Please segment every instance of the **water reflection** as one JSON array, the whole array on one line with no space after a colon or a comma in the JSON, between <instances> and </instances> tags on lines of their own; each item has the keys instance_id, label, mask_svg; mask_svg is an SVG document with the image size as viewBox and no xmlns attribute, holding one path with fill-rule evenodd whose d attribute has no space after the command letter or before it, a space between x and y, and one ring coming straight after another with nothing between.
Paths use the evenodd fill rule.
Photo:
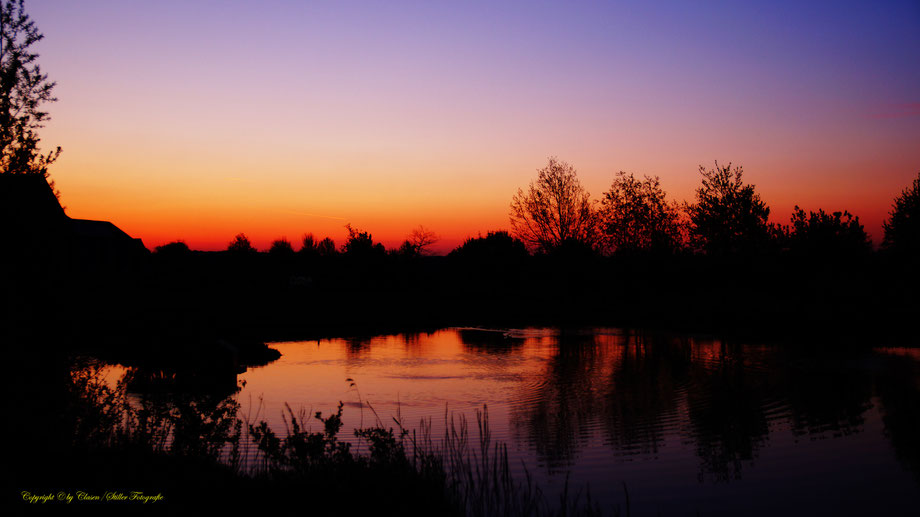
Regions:
<instances>
[{"instance_id":1,"label":"water reflection","mask_svg":"<svg viewBox=\"0 0 920 517\"><path fill-rule=\"evenodd\" d=\"M744 463L752 463L761 448L768 439L769 429L767 410L771 401L769 369L750 367L761 362L749 355L760 356L759 350L753 349L747 353L738 345L709 343L700 345L698 351L702 359L691 363L689 381L687 387L687 409L700 462L700 477L710 476L718 481L741 478Z\"/></svg>"},{"instance_id":2,"label":"water reflection","mask_svg":"<svg viewBox=\"0 0 920 517\"><path fill-rule=\"evenodd\" d=\"M605 392L603 382L604 354L597 345L595 336L590 334L564 333L556 336L557 344L556 354L549 361L536 389L525 393L526 401L513 416L514 425L526 432L529 445L534 448L540 461L554 471L571 465L588 440L593 421L603 410L603 396Z\"/></svg>"},{"instance_id":3,"label":"water reflection","mask_svg":"<svg viewBox=\"0 0 920 517\"><path fill-rule=\"evenodd\" d=\"M661 334L624 332L557 336L556 349L540 375L542 380L535 390L527 386L513 405L512 424L551 471L572 466L599 434L617 457L656 456L672 436L691 446L698 460L698 480L721 482L741 479L746 468L755 468L762 449L769 446L772 433L786 431L808 439L841 437L862 431L866 412L873 408L873 386L877 382L884 407L886 434L890 437L904 462L913 470L917 469L918 361L901 356L879 363L872 352L854 352L831 356L781 347L758 346Z\"/></svg>"},{"instance_id":4,"label":"water reflection","mask_svg":"<svg viewBox=\"0 0 920 517\"><path fill-rule=\"evenodd\" d=\"M678 401L685 386L690 357L690 347L685 340L676 340L660 335L648 335L629 333L624 336L621 344L614 344L611 351L613 366L607 377L608 387L605 394L604 426L607 444L624 455L643 454L655 454L664 443L665 431L675 427L679 412Z\"/></svg>"},{"instance_id":5,"label":"water reflection","mask_svg":"<svg viewBox=\"0 0 920 517\"><path fill-rule=\"evenodd\" d=\"M883 415L883 420L886 436L890 439L899 460L914 473L915 478L920 482L920 423L920 372L920 361L914 356L903 354L894 354L886 357L884 367L886 375L878 377L877 388Z\"/></svg>"},{"instance_id":6,"label":"water reflection","mask_svg":"<svg viewBox=\"0 0 920 517\"><path fill-rule=\"evenodd\" d=\"M512 335L505 331L498 329L462 328L457 330L459 338L463 344L471 351L475 353L496 354L508 354L520 350L525 340L521 337Z\"/></svg>"},{"instance_id":7,"label":"water reflection","mask_svg":"<svg viewBox=\"0 0 920 517\"><path fill-rule=\"evenodd\" d=\"M172 426L184 437L179 446L213 455L209 440L232 443L237 403L262 399L261 414L278 430L285 428L279 416L284 404L328 412L344 401L345 434L379 416L386 421L399 410L409 424L431 417L435 436L446 408L462 412L488 404L494 438L509 442L513 461L550 480L572 473L573 478L613 486L625 479L635 491L635 500L658 501L666 493L679 510L682 501L696 498L699 509L726 496L720 487L747 487L738 494L768 500L777 489L789 490L788 478L811 480L833 487L850 486L854 471L877 481L864 495L853 489L844 495L856 509L920 502L920 445L920 356L900 349L840 351L790 346L767 346L673 334L604 329L561 332L553 329L456 329L425 333L275 344L284 356L277 362L239 375L247 385L235 395L237 376L212 382L213 391L188 389L196 384L176 373L134 370L129 385L149 404L168 396ZM622 490L596 490L597 498L619 502ZM179 391L196 394L187 401L174 398ZM354 379L358 389L350 388L345 379ZM785 496L807 498L807 492Z\"/></svg>"}]
</instances>

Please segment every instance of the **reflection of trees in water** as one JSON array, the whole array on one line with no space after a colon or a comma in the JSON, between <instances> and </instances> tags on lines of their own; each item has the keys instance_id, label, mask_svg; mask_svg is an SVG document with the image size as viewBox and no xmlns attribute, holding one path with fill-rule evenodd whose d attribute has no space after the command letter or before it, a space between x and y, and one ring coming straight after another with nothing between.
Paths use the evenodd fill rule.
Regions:
<instances>
[{"instance_id":1,"label":"reflection of trees in water","mask_svg":"<svg viewBox=\"0 0 920 517\"><path fill-rule=\"evenodd\" d=\"M505 332L497 330L481 329L458 329L457 333L463 345L468 349L477 352L488 354L505 355L520 350L523 345L525 340L519 337L508 336Z\"/></svg>"},{"instance_id":2,"label":"reflection of trees in water","mask_svg":"<svg viewBox=\"0 0 920 517\"><path fill-rule=\"evenodd\" d=\"M891 356L886 359L883 371L877 380L877 388L881 406L886 435L890 440L898 458L916 477L920 481L920 422L920 361L906 356Z\"/></svg>"},{"instance_id":3,"label":"reflection of trees in water","mask_svg":"<svg viewBox=\"0 0 920 517\"><path fill-rule=\"evenodd\" d=\"M769 438L771 420L788 417L795 432L846 434L859 431L871 396L870 376L847 367L847 355L829 364L825 357L810 357L799 350L698 341L659 334L628 334L620 336L560 336L557 353L549 362L533 390L526 389L519 394L520 405L513 415L513 423L549 467L571 464L599 428L607 444L619 455L657 454L667 434L687 430L700 461L700 477L723 481L740 478L744 464L753 462Z\"/></svg>"},{"instance_id":4,"label":"reflection of trees in water","mask_svg":"<svg viewBox=\"0 0 920 517\"><path fill-rule=\"evenodd\" d=\"M522 395L533 402L514 415L514 424L527 433L527 440L550 468L571 463L591 437L593 426L602 430L606 441L617 453L626 454L656 452L663 441L666 427L676 417L678 390L689 368L689 346L687 342L656 336L628 334L624 336L596 335L560 336L557 354L552 358L535 392Z\"/></svg>"},{"instance_id":5,"label":"reflection of trees in water","mask_svg":"<svg viewBox=\"0 0 920 517\"><path fill-rule=\"evenodd\" d=\"M624 454L647 453L657 453L663 441L668 422L677 418L678 389L685 381L690 361L690 346L686 340L676 340L657 335L634 334L627 336L620 351L620 358L616 361L608 380L609 384L604 407L603 420L608 443L616 450Z\"/></svg>"},{"instance_id":6,"label":"reflection of trees in water","mask_svg":"<svg viewBox=\"0 0 920 517\"><path fill-rule=\"evenodd\" d=\"M871 398L873 389L870 371L863 367L858 367L851 356L845 352L830 354L826 351L798 351L795 355L778 351L783 362L778 369L783 375L776 384L783 389L783 396L790 406L793 432L800 435L811 435L827 433L834 435L847 435L862 431L865 411L871 408Z\"/></svg>"},{"instance_id":7,"label":"reflection of trees in water","mask_svg":"<svg viewBox=\"0 0 920 517\"><path fill-rule=\"evenodd\" d=\"M714 480L723 481L740 478L743 463L752 462L768 438L769 428L764 406L769 397L769 376L766 369L747 368L744 355L752 351L739 346L721 344L709 352L704 360L695 360L692 364L690 379L687 388L687 412L697 453L701 462L700 480L710 475Z\"/></svg>"},{"instance_id":8,"label":"reflection of trees in water","mask_svg":"<svg viewBox=\"0 0 920 517\"><path fill-rule=\"evenodd\" d=\"M597 343L594 335L563 334L558 337L558 352L551 360L534 393L523 393L524 397L535 401L513 416L512 424L526 432L529 443L534 447L539 458L552 471L559 467L570 465L590 436L588 429L590 422L602 411L604 387L598 383L598 372L603 366L599 360L604 357L604 348Z\"/></svg>"},{"instance_id":9,"label":"reflection of trees in water","mask_svg":"<svg viewBox=\"0 0 920 517\"><path fill-rule=\"evenodd\" d=\"M369 351L372 338L365 336L358 337L348 337L343 339L345 346L346 355L347 359L359 359Z\"/></svg>"}]
</instances>

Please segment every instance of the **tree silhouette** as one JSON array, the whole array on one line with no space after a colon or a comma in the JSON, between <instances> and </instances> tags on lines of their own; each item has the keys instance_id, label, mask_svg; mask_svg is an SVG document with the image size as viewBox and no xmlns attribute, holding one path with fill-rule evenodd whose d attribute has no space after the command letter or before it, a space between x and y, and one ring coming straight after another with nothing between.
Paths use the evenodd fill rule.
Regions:
<instances>
[{"instance_id":1,"label":"tree silhouette","mask_svg":"<svg viewBox=\"0 0 920 517\"><path fill-rule=\"evenodd\" d=\"M431 255L430 246L439 240L437 234L421 225L419 225L399 247L391 252L398 256L409 257L413 257L427 255Z\"/></svg>"},{"instance_id":2,"label":"tree silhouette","mask_svg":"<svg viewBox=\"0 0 920 517\"><path fill-rule=\"evenodd\" d=\"M644 180L639 180L631 173L620 171L601 202L600 219L600 227L605 247L610 251L619 253L647 251L672 252L681 247L681 232L680 209L676 203L667 203L665 192L660 188L659 178L645 176Z\"/></svg>"},{"instance_id":3,"label":"tree silhouette","mask_svg":"<svg viewBox=\"0 0 920 517\"><path fill-rule=\"evenodd\" d=\"M328 237L326 237L320 241L316 245L316 253L320 256L325 257L329 257L333 256L337 254L336 246L334 240Z\"/></svg>"},{"instance_id":4,"label":"tree silhouette","mask_svg":"<svg viewBox=\"0 0 920 517\"><path fill-rule=\"evenodd\" d=\"M410 235L408 241L419 255L427 255L431 253L429 248L439 240L437 234L421 225L419 225Z\"/></svg>"},{"instance_id":5,"label":"tree silhouette","mask_svg":"<svg viewBox=\"0 0 920 517\"><path fill-rule=\"evenodd\" d=\"M379 243L374 243L371 235L367 232L362 232L348 224L345 226L350 234L342 248L343 254L352 257L368 257L381 256L385 255L385 249L383 245Z\"/></svg>"},{"instance_id":6,"label":"tree silhouette","mask_svg":"<svg viewBox=\"0 0 920 517\"><path fill-rule=\"evenodd\" d=\"M227 251L236 254L247 254L256 253L257 251L251 244L247 237L242 233L236 235L232 241L228 244Z\"/></svg>"},{"instance_id":7,"label":"tree silhouette","mask_svg":"<svg viewBox=\"0 0 920 517\"><path fill-rule=\"evenodd\" d=\"M294 255L293 245L285 238L283 237L274 241L273 241L269 249L269 255L277 257L289 257Z\"/></svg>"},{"instance_id":8,"label":"tree silhouette","mask_svg":"<svg viewBox=\"0 0 920 517\"><path fill-rule=\"evenodd\" d=\"M920 256L920 172L918 176L909 187L905 188L895 200L889 218L883 223L884 233L883 248L904 256Z\"/></svg>"},{"instance_id":9,"label":"tree silhouette","mask_svg":"<svg viewBox=\"0 0 920 517\"><path fill-rule=\"evenodd\" d=\"M526 192L520 189L512 199L510 219L514 234L532 249L543 252L548 252L561 248L564 244L568 247L584 247L593 248L596 243L596 212L588 194L583 188L577 178L576 170L570 165L551 156L547 166L538 170L539 176L536 182L531 182Z\"/></svg>"},{"instance_id":10,"label":"tree silhouette","mask_svg":"<svg viewBox=\"0 0 920 517\"><path fill-rule=\"evenodd\" d=\"M773 229L768 223L769 209L756 192L754 185L745 185L742 181L742 167L731 168L731 163L721 168L716 161L714 170L707 171L700 165L700 172L703 177L702 184L697 190L697 202L687 205L686 209L690 217L690 236L692 245L698 250L711 254L750 252L763 248L770 242Z\"/></svg>"},{"instance_id":11,"label":"tree silhouette","mask_svg":"<svg viewBox=\"0 0 920 517\"><path fill-rule=\"evenodd\" d=\"M848 212L837 211L829 214L820 209L816 212L809 212L807 216L804 210L796 205L791 220L792 225L789 240L790 250L809 255L847 255L864 254L871 251L871 242L858 218L853 216Z\"/></svg>"},{"instance_id":12,"label":"tree silhouette","mask_svg":"<svg viewBox=\"0 0 920 517\"><path fill-rule=\"evenodd\" d=\"M24 10L23 0L4 1L0 5L0 84L0 173L15 174L39 174L48 179L48 167L59 157L60 147L43 155L38 146L40 140L37 132L49 118L48 112L41 110L42 104L58 100L51 94L56 83L49 82L47 74L43 74L36 60L39 55L29 50L32 46L43 38Z\"/></svg>"}]
</instances>

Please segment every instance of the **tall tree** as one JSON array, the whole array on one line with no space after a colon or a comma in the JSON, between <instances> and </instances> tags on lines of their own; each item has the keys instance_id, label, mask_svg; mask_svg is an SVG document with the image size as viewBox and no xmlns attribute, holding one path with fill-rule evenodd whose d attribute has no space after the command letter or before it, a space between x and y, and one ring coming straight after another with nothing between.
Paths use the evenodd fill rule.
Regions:
<instances>
[{"instance_id":1,"label":"tall tree","mask_svg":"<svg viewBox=\"0 0 920 517\"><path fill-rule=\"evenodd\" d=\"M0 173L15 174L40 174L48 179L48 168L58 157L61 151L60 146L44 155L39 147L39 138L37 132L49 118L49 114L41 109L43 105L57 100L52 93L55 83L49 81L36 61L39 56L30 49L44 37L25 11L23 0L3 0L0 4L0 70Z\"/></svg>"},{"instance_id":2,"label":"tall tree","mask_svg":"<svg viewBox=\"0 0 920 517\"><path fill-rule=\"evenodd\" d=\"M750 252L761 250L771 241L774 228L767 222L770 210L755 191L755 186L742 183L742 167L731 168L731 163L721 168L716 161L715 169L708 171L701 165L702 184L697 190L697 198L695 203L687 205L686 209L690 217L690 234L691 242L696 249L711 254Z\"/></svg>"},{"instance_id":3,"label":"tall tree","mask_svg":"<svg viewBox=\"0 0 920 517\"><path fill-rule=\"evenodd\" d=\"M619 253L644 252L674 252L680 248L682 239L681 231L680 210L676 203L669 203L657 177L646 177L642 180L636 179L634 175L620 171L601 201L600 226L603 241L608 251Z\"/></svg>"},{"instance_id":4,"label":"tall tree","mask_svg":"<svg viewBox=\"0 0 920 517\"><path fill-rule=\"evenodd\" d=\"M888 220L884 222L884 239L882 245L883 249L889 250L901 255L908 256L920 257L920 172L917 177L907 189L906 187L895 200Z\"/></svg>"},{"instance_id":5,"label":"tall tree","mask_svg":"<svg viewBox=\"0 0 920 517\"><path fill-rule=\"evenodd\" d=\"M513 233L532 249L547 252L571 245L594 248L596 244L596 211L588 193L581 185L577 178L576 170L569 164L551 157L547 166L538 171L538 177L535 182L531 182L526 192L520 189L512 199L510 217Z\"/></svg>"}]
</instances>

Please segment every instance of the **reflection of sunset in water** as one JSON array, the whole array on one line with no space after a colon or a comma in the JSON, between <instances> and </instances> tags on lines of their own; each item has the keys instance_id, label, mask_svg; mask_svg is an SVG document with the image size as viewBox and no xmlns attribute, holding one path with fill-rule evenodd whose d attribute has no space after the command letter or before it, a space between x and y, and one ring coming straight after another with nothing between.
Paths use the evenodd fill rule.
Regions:
<instances>
[{"instance_id":1,"label":"reflection of sunset in water","mask_svg":"<svg viewBox=\"0 0 920 517\"><path fill-rule=\"evenodd\" d=\"M805 509L818 504L796 485L808 486L811 493L847 493L847 508L877 509L880 498L897 507L918 498L917 483L904 468L915 469L920 462L903 444L913 431L905 409L913 379L884 373L904 362L917 366L915 354L893 349L842 358L815 357L789 348L740 344L704 338L602 329L574 332L538 329L511 330L449 329L429 333L272 344L283 353L280 360L240 375L246 384L238 396L244 417L266 419L275 429L284 430L282 411L286 402L296 411L332 413L340 400L345 403L343 438L349 438L353 427L381 422L390 428L397 411L408 429L418 428L419 419L431 419L434 438L442 436L446 413L465 415L475 429L475 411L487 405L493 439L508 443L514 472L527 468L550 492L560 488L569 474L571 483L591 485L592 497L612 503L622 502L622 480L628 483L632 500L669 514L689 506L727 515L750 508L750 498L762 499L763 514L776 514L788 500ZM867 477L883 480L867 492L862 484ZM896 363L877 360L892 356Z\"/></svg>"}]
</instances>

